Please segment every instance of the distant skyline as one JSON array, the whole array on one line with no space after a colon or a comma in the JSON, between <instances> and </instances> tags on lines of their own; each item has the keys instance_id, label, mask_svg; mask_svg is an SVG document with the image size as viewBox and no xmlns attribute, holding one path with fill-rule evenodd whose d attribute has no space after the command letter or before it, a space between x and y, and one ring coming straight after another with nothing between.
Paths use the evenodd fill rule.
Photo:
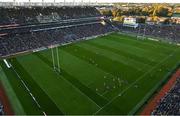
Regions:
<instances>
[{"instance_id":1,"label":"distant skyline","mask_svg":"<svg viewBox=\"0 0 180 116\"><path fill-rule=\"evenodd\" d=\"M96 1L100 3L105 2L111 3L118 2L122 2L137 3L180 3L180 0L76 0L74 1L76 2L80 2L84 1L85 2L96 2ZM13 0L0 0L0 2L13 2ZM28 2L29 0L15 0L18 2ZM43 0L31 0L33 2L40 2ZM54 0L44 0L46 2L53 2ZM64 0L55 0L56 2L64 2ZM67 2L72 2L75 0L65 0Z\"/></svg>"}]
</instances>

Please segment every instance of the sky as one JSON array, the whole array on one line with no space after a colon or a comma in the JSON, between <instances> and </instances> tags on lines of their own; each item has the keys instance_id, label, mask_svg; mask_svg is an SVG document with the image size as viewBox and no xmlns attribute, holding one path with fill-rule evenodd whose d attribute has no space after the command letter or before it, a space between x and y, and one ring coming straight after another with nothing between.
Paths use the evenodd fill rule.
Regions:
<instances>
[{"instance_id":1,"label":"sky","mask_svg":"<svg viewBox=\"0 0 180 116\"><path fill-rule=\"evenodd\" d=\"M96 1L101 3L102 2L110 2L108 3L117 2L123 2L138 3L180 3L180 0L83 0L84 2L90 2L88 1L92 2L96 2ZM0 2L13 2L13 0L0 0ZM28 2L29 0L15 0L18 2ZM33 2L40 2L43 0L31 0ZM46 2L52 2L55 0L44 0ZM56 2L63 2L64 0L56 0ZM73 2L74 0L65 0L65 1L69 2ZM76 3L77 2L81 2L82 0L75 0Z\"/></svg>"}]
</instances>

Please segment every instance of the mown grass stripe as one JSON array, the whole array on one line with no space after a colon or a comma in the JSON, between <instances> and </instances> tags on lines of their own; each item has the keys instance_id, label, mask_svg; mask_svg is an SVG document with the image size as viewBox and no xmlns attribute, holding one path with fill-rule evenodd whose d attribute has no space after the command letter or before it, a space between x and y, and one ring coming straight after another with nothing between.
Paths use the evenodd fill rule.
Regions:
<instances>
[{"instance_id":1,"label":"mown grass stripe","mask_svg":"<svg viewBox=\"0 0 180 116\"><path fill-rule=\"evenodd\" d=\"M1 67L0 65L0 80L3 85L3 87L4 87L9 100L13 110L16 115L20 115L25 114L24 108L22 106L20 102L17 97L17 96L14 91L10 83L9 82L8 78L5 74L2 68Z\"/></svg>"},{"instance_id":2,"label":"mown grass stripe","mask_svg":"<svg viewBox=\"0 0 180 116\"><path fill-rule=\"evenodd\" d=\"M113 75L115 76L111 77L104 75L108 78L106 79L97 80L96 82L95 82L89 85L90 87L94 87L98 88L98 91L104 88L104 81L106 84L108 79L108 86L112 86L112 87L116 85L117 87L117 83L114 85L113 79L115 79L119 78L124 81L124 80L129 83L130 83L134 80L132 78L137 75L138 72L130 69L131 68L127 68L127 69L122 66L121 68L120 65L118 63L114 63L108 62L104 60L106 58L98 58L96 54L92 55L91 52L92 51L84 51L83 48L81 48L77 46L69 46L66 48L64 48L62 49L69 53L73 55L70 56L76 56L80 59L85 60L87 62L92 64L96 68L97 66L97 68L102 64L102 68L99 69L101 69L105 67L107 67L109 71L110 70L114 71ZM126 85L127 84L123 84L120 88L119 90L118 88L108 91L105 89L106 92L104 94L104 92L101 94L110 100L113 96L118 94ZM89 59L91 59L95 61L95 63L90 62ZM107 73L113 73L106 70ZM96 62L99 65L95 66ZM101 85L102 83L102 86L98 86ZM119 67L117 69L116 67ZM127 73L125 72L126 70L127 72ZM98 82L101 81L101 83ZM140 74L142 74L141 72ZM66 51L67 50L69 51ZM62 52L61 53L62 55ZM72 52L74 53L71 53ZM98 84L100 85L97 85Z\"/></svg>"},{"instance_id":3,"label":"mown grass stripe","mask_svg":"<svg viewBox=\"0 0 180 116\"><path fill-rule=\"evenodd\" d=\"M142 66L142 70L143 69L147 68L145 69L150 68L151 68L154 63L153 64L151 60L150 64L151 63L150 65L147 60L141 57L141 58L138 57L134 55L132 55L126 52L118 50L114 48L111 48L107 46L103 45L101 45L95 42L93 43L89 42L88 44L94 46L95 46L102 49L109 51L110 51L116 54L121 55L126 58L131 60L132 61L133 61Z\"/></svg>"},{"instance_id":4,"label":"mown grass stripe","mask_svg":"<svg viewBox=\"0 0 180 116\"><path fill-rule=\"evenodd\" d=\"M71 83L66 80L60 75L55 71L53 69L51 65L51 67L44 62L38 57L35 55L29 55L31 56L26 56L19 59L21 60L19 60L23 66L29 73L32 77L47 94L58 107L59 108L63 111L63 113L67 115L74 114L91 114L98 109L98 106L90 99L78 89L71 84ZM33 65L34 67L32 68L31 66Z\"/></svg>"},{"instance_id":5,"label":"mown grass stripe","mask_svg":"<svg viewBox=\"0 0 180 116\"><path fill-rule=\"evenodd\" d=\"M171 56L169 55L167 56L163 59L161 59L163 60L154 66L149 70L141 76L139 77L125 89L121 92L118 94L120 95L115 96L115 97L100 109L98 109L100 110L95 113L96 114L100 113L99 112L107 107L109 106L107 105L110 105L118 98L122 96L118 96L121 95L122 95L132 88L134 84L138 83L138 82L144 78L147 78L146 74L147 76L149 74L159 66L163 64L164 64L164 62L168 60ZM175 54L176 49L175 51L174 49L173 53L170 54Z\"/></svg>"},{"instance_id":6,"label":"mown grass stripe","mask_svg":"<svg viewBox=\"0 0 180 116\"><path fill-rule=\"evenodd\" d=\"M125 50L129 50L130 51L128 52L133 51L138 54L144 56L149 56L148 60L149 59L150 60L154 60L159 62L162 58L166 56L166 54L159 53L152 51L154 50L148 50L148 52L146 48L142 49L144 48L140 48L136 45L130 45L119 42L118 43L118 39L112 39L114 40L109 39L105 39L105 40L102 41L106 41L110 44L118 46L123 49Z\"/></svg>"},{"instance_id":7,"label":"mown grass stripe","mask_svg":"<svg viewBox=\"0 0 180 116\"><path fill-rule=\"evenodd\" d=\"M105 49L109 50L118 54L122 54L123 56L132 58L133 59L138 61L139 62L143 62L144 64L153 65L156 63L156 62L149 59L145 56L139 55L138 54L137 52L136 54L137 50L136 52L132 51L125 50L120 47L122 46L118 46L113 44L113 45L108 43L108 42L91 41L89 41L88 44L97 46L103 49Z\"/></svg>"},{"instance_id":8,"label":"mown grass stripe","mask_svg":"<svg viewBox=\"0 0 180 116\"><path fill-rule=\"evenodd\" d=\"M42 115L41 111L39 109L35 103L33 101L31 97L24 87L20 81L16 76L16 75L12 69L8 69L4 63L2 62L4 61L0 61L0 65L2 66L3 70L8 78L9 81L13 89L16 94L18 99L23 107L26 114L29 115Z\"/></svg>"},{"instance_id":9,"label":"mown grass stripe","mask_svg":"<svg viewBox=\"0 0 180 116\"><path fill-rule=\"evenodd\" d=\"M89 88L83 84L77 79L70 75L63 69L61 68L62 77L63 77L73 85L76 87L82 92L90 98L97 104L102 107L103 106L108 102L106 99L99 95ZM35 55L36 55L43 61L51 67L52 67L52 62L50 61L42 55L39 53L35 53Z\"/></svg>"},{"instance_id":10,"label":"mown grass stripe","mask_svg":"<svg viewBox=\"0 0 180 116\"><path fill-rule=\"evenodd\" d=\"M141 74L140 72L138 73L137 74L138 70L134 69L134 68L120 63L111 59L106 57L99 54L97 54L89 50L82 48L78 46L68 46L68 48L64 49L63 50L87 62L92 65L96 66L96 62L98 64L97 67L104 71L113 75L114 76L119 76L119 75L127 77L124 74L129 72L130 74L135 75ZM90 61L91 58L94 62L94 63ZM131 69L133 70L128 70ZM72 50L73 49L75 50Z\"/></svg>"},{"instance_id":11,"label":"mown grass stripe","mask_svg":"<svg viewBox=\"0 0 180 116\"><path fill-rule=\"evenodd\" d=\"M110 35L110 37L114 38L118 38L124 42L130 42L135 43L141 46L141 47L145 47L146 49L146 47L150 49L154 49L152 48L156 49L158 48L162 49L166 49L168 53L169 52L171 51L169 50L172 50L178 46L172 45L171 45L168 43L154 41L146 39L137 39L136 37L128 36L130 35L125 35L117 33L115 34Z\"/></svg>"},{"instance_id":12,"label":"mown grass stripe","mask_svg":"<svg viewBox=\"0 0 180 116\"><path fill-rule=\"evenodd\" d=\"M156 50L157 53L162 53L167 55L168 53L174 51L172 50L176 48L176 46L172 45L170 45L168 44L167 46L166 44L162 45L160 44L163 42L157 42L150 40L144 39L146 40L140 39L139 39L128 37L124 37L126 38L119 37L116 35L113 40L116 40L120 42L121 43L130 45L140 47L138 48L146 49L148 51L152 51Z\"/></svg>"},{"instance_id":13,"label":"mown grass stripe","mask_svg":"<svg viewBox=\"0 0 180 116\"><path fill-rule=\"evenodd\" d=\"M137 71L141 71L141 69L140 64L137 64L136 62L126 58L118 54L112 53L114 52L109 51L93 46L89 45L85 43L82 43L75 46L77 46L83 48L81 49L86 49L88 51L94 52L96 54L102 56L107 59L114 61L119 64L123 64L127 66L125 67L130 67L132 69L136 71L139 70Z\"/></svg>"},{"instance_id":14,"label":"mown grass stripe","mask_svg":"<svg viewBox=\"0 0 180 116\"><path fill-rule=\"evenodd\" d=\"M14 58L15 59L12 59L10 60L12 65L13 65L20 76L22 77L23 81L25 81L25 82L30 90L31 90L32 93L35 97L38 102L46 113L46 114L51 115L59 114L63 114L63 113L56 105L48 96L40 87L33 79L31 76L23 67L18 61L18 60Z\"/></svg>"},{"instance_id":15,"label":"mown grass stripe","mask_svg":"<svg viewBox=\"0 0 180 116\"><path fill-rule=\"evenodd\" d=\"M123 75L118 75L118 77L114 77L112 74L104 72L104 71L99 68L88 63L80 59L79 58L72 55L67 52L60 50L61 56L63 55L63 57L61 57L61 61L66 60L68 61L66 62L62 62L62 67L67 70L68 73L79 80L86 85L98 93L104 96L109 100L114 96L112 95L117 95L122 88L123 90L123 86L126 86L126 84L123 84L121 87L121 89L116 88L116 89L107 90L104 85L104 82L108 84L108 86L112 87L116 85L117 87L117 81L115 82L114 83L113 79L118 79L120 77L121 79L124 78L126 80L127 78L125 74L124 77L121 77ZM92 82L91 83L85 82L85 83L81 80L84 80L84 77L88 78L86 79ZM133 81L130 78L129 82ZM108 78L104 78L105 75ZM106 95L104 94L106 91ZM85 65L86 67L82 66ZM77 68L79 69L76 69ZM73 70L75 71L72 71ZM92 80L94 81L91 81Z\"/></svg>"},{"instance_id":16,"label":"mown grass stripe","mask_svg":"<svg viewBox=\"0 0 180 116\"><path fill-rule=\"evenodd\" d=\"M159 56L163 57L167 55L169 53L163 53L162 49L160 49L162 51L158 51L159 49L159 48L155 48L156 52L155 53L153 47L149 48L146 47L148 46L143 46L137 45L140 43L135 43L134 41L132 45L130 42L126 41L125 42L127 43L124 43L120 40L122 39L116 38L112 39L112 38L107 39L106 37L105 41L108 41L112 43L116 43L120 45L120 46L127 47L128 47L128 48L133 50L133 49L138 51L141 52L148 54L153 54L151 55Z\"/></svg>"}]
</instances>

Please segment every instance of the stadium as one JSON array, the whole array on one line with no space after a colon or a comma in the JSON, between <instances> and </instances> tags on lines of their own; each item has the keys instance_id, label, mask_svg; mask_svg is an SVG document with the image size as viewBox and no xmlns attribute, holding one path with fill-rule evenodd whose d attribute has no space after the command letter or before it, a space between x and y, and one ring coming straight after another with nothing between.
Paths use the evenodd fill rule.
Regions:
<instances>
[{"instance_id":1,"label":"stadium","mask_svg":"<svg viewBox=\"0 0 180 116\"><path fill-rule=\"evenodd\" d=\"M68 3L65 2L61 3L33 3L29 2L25 3L17 2L5 2L0 4L0 115L132 115L136 114L155 115L180 115L180 68L180 24L175 24L161 25L159 24L137 23L135 18L125 18L123 23L119 22L113 21L111 16L105 16L98 10L101 8L111 8L113 4L105 4L94 2L86 2L78 3L74 2ZM153 101L159 94L161 96L151 105Z\"/></svg>"}]
</instances>

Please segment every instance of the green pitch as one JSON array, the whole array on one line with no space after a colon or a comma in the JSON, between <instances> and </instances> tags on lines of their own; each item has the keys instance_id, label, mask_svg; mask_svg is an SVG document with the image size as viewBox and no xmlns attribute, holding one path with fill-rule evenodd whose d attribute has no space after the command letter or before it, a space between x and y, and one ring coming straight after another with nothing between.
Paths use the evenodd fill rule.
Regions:
<instances>
[{"instance_id":1,"label":"green pitch","mask_svg":"<svg viewBox=\"0 0 180 116\"><path fill-rule=\"evenodd\" d=\"M13 65L14 69L8 69L2 61L0 63L7 78L23 109L26 114L42 114L43 111L47 114L127 114L132 113L134 109L138 106L153 88L161 81L165 79L165 75L176 65L180 62L180 49L178 46L150 40L138 40L134 37L127 36L114 33L107 36L99 37L95 39L80 42L64 46L58 48L60 59L61 73L58 73L53 70L53 66L51 54L51 50L48 50L41 52L14 58L7 60ZM23 85L18 76L23 80L39 104L40 108L38 106L33 100L31 96ZM17 110L16 113L20 115L22 111ZM11 105L15 107L15 102Z\"/></svg>"}]
</instances>

